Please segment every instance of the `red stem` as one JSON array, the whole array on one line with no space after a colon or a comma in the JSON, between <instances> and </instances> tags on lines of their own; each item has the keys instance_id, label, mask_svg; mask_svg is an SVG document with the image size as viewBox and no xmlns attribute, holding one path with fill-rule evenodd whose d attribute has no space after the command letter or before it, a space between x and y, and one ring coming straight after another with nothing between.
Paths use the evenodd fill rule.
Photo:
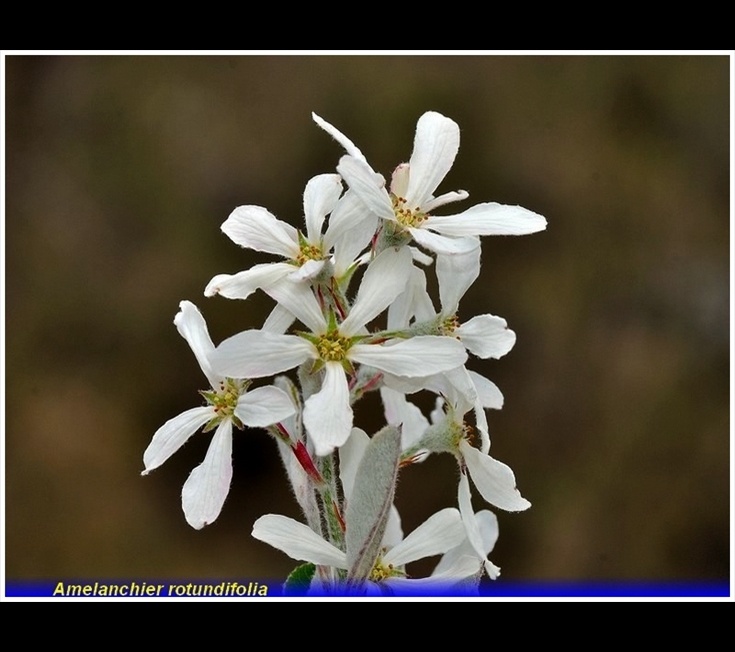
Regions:
<instances>
[{"instance_id":1,"label":"red stem","mask_svg":"<svg viewBox=\"0 0 735 652\"><path fill-rule=\"evenodd\" d=\"M303 443L299 441L292 445L292 450L304 470L314 482L318 485L324 484L324 481L320 473L316 467L312 459Z\"/></svg>"}]
</instances>

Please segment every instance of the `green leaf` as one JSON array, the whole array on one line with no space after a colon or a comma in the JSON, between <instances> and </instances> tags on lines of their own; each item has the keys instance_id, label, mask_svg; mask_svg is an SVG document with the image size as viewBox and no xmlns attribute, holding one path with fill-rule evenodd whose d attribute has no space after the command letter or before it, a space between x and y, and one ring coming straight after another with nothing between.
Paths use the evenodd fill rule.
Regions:
<instances>
[{"instance_id":1,"label":"green leaf","mask_svg":"<svg viewBox=\"0 0 735 652\"><path fill-rule=\"evenodd\" d=\"M314 563L306 563L295 568L288 576L284 584L284 595L289 595L293 596L304 595L308 589L315 573L316 567Z\"/></svg>"},{"instance_id":2,"label":"green leaf","mask_svg":"<svg viewBox=\"0 0 735 652\"><path fill-rule=\"evenodd\" d=\"M356 473L353 489L346 510L346 549L348 568L347 581L353 588L358 586L368 578L380 553L382 540L394 495L398 469L401 438L399 428L387 426L374 435L366 449Z\"/></svg>"}]
</instances>

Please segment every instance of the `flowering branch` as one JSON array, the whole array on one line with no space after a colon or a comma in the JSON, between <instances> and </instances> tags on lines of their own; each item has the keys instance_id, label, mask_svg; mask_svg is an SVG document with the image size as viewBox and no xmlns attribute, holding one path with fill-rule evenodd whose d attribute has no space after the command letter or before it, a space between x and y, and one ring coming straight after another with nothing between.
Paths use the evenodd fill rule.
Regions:
<instances>
[{"instance_id":1,"label":"flowering branch","mask_svg":"<svg viewBox=\"0 0 735 652\"><path fill-rule=\"evenodd\" d=\"M411 158L394 169L390 184L372 168L360 149L335 127L313 113L313 120L346 150L333 173L318 175L307 182L303 195L304 229L298 229L258 205L236 207L221 229L238 246L275 255L279 260L232 274L218 274L205 286L204 295L244 300L260 290L274 301L273 311L260 329L250 325L214 347L199 309L184 300L174 322L195 355L211 388L200 392L206 403L171 419L156 432L144 455L145 475L162 464L198 430L215 431L204 461L191 473L181 493L185 519L197 530L213 522L223 508L232 476L232 430L264 427L276 440L289 481L307 524L272 514L257 519L252 535L304 563L294 574L313 591L362 593L400 592L445 583L477 586L483 573L495 580L500 570L487 558L497 539L497 518L489 510L473 511L470 480L485 501L504 511L523 511L531 505L518 491L511 468L491 456L486 410L502 408L503 396L492 382L466 366L475 358L496 359L510 352L517 338L504 319L486 312L463 322L457 316L460 299L480 274L481 236L532 234L546 229L546 219L524 208L486 201L453 215L436 215L437 209L469 197L465 190L436 193L459 151L459 126L437 112L427 112L418 120ZM457 506L442 509L404 538L394 501L398 474L432 454L450 453L458 463ZM371 437L354 424L353 405L373 390L380 394L386 425ZM413 578L405 566L419 558L442 555L430 578ZM408 397L420 391L434 396L436 407L427 417ZM427 289L427 271L433 266L438 284L439 310Z\"/></svg>"}]
</instances>

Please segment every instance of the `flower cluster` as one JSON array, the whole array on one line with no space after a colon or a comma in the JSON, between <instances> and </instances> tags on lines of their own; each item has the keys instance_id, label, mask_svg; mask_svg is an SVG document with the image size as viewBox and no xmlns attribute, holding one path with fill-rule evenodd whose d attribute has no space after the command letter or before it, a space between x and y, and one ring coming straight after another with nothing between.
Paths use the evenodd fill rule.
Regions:
<instances>
[{"instance_id":1,"label":"flower cluster","mask_svg":"<svg viewBox=\"0 0 735 652\"><path fill-rule=\"evenodd\" d=\"M497 537L497 519L490 510L473 511L471 483L486 502L505 511L523 511L531 505L519 492L511 468L491 457L486 410L502 408L503 395L492 382L470 368L473 358L500 358L512 349L516 337L503 318L484 313L461 323L458 315L459 302L480 272L480 236L529 234L546 229L546 219L524 208L487 202L450 215L436 215L437 209L469 197L464 190L436 193L459 151L459 126L437 112L427 112L418 119L411 158L395 168L389 186L350 139L316 114L312 119L345 149L334 173L318 175L307 182L303 195L304 228L285 223L261 206L246 205L236 208L222 225L223 232L238 246L279 257L234 274L217 274L206 286L204 295L243 300L260 290L274 301L272 312L260 327L243 330L214 347L202 315L192 303L183 301L174 323L191 347L211 387L201 393L205 403L170 420L156 432L144 455L145 474L158 467L198 430L215 431L205 459L188 477L181 494L187 522L198 529L218 518L231 483L233 426L264 428L275 440L306 523L269 513L256 521L252 535L304 563L295 575L314 592L344 590L361 593L416 590L437 583L476 584L484 573L494 580L500 571L488 558ZM448 453L457 460L457 505L440 510L404 538L394 500L397 475L407 467L437 453ZM369 392L379 392L387 425L370 437L354 423L353 405ZM405 566L418 558L442 556L430 578L411 578ZM436 408L427 416L408 397L426 391L435 397ZM427 270L434 269L439 309L427 290Z\"/></svg>"}]
</instances>

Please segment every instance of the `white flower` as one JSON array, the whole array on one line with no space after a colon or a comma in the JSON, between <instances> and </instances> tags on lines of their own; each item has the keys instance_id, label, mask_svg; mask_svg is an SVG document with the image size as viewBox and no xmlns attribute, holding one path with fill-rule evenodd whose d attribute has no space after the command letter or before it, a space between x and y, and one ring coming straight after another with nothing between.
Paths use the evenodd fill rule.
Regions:
<instances>
[{"instance_id":1,"label":"white flower","mask_svg":"<svg viewBox=\"0 0 735 652\"><path fill-rule=\"evenodd\" d=\"M384 186L384 181L367 163L363 155L346 136L320 118L314 116L315 121L346 148L348 155L341 159L337 169L341 176L369 209L379 217L393 224L398 231L405 231L419 244L437 253L454 254L468 251L477 246L476 237L486 235L522 235L537 232L546 228L545 217L518 206L503 205L493 202L478 204L456 215L442 216L430 215L437 207L469 197L468 193L462 190L435 196L435 191L452 166L459 147L459 127L454 121L436 112L427 112L422 115L417 124L413 150L409 163L400 164L393 174L389 193Z\"/></svg>"},{"instance_id":2,"label":"white flower","mask_svg":"<svg viewBox=\"0 0 735 652\"><path fill-rule=\"evenodd\" d=\"M375 230L376 220L367 215L353 194L349 193L339 201L342 190L341 178L335 174L323 174L314 177L307 183L303 197L306 233L302 233L289 224L279 220L264 207L249 205L237 207L222 225L222 231L241 247L274 254L284 258L285 262L259 264L233 275L221 274L214 277L205 288L205 296L219 294L227 298L244 299L259 288L265 288L286 277L294 281L309 281L320 274L335 248L339 250L334 261L341 275L368 243ZM326 216L331 213L328 228L322 233Z\"/></svg>"},{"instance_id":3,"label":"white flower","mask_svg":"<svg viewBox=\"0 0 735 652\"><path fill-rule=\"evenodd\" d=\"M353 416L345 367L353 363L364 364L397 376L415 377L445 371L462 365L466 359L464 347L455 338L427 336L378 343L362 342L367 336L365 326L385 309L401 291L411 265L411 253L405 248L398 251L387 249L370 264L364 275L354 304L343 321L330 328L312 291L302 284L280 282L265 290L312 331L310 335L304 337L251 330L236 335L219 344L213 358L221 372L236 378L253 378L273 375L297 366L310 359L318 361L325 371L320 391L309 397L304 404L303 420L318 455L325 455L346 442L352 428Z\"/></svg>"},{"instance_id":4,"label":"white flower","mask_svg":"<svg viewBox=\"0 0 735 652\"><path fill-rule=\"evenodd\" d=\"M508 353L515 344L516 334L507 327L506 319L490 314L478 315L461 324L456 315L461 298L480 273L480 250L479 246L468 252L451 255L437 255L436 269L442 310L437 314L426 288L426 278L423 270L414 267L403 292L389 308L389 330L413 327L420 328L434 323L438 334L457 337L469 351L478 357L499 359Z\"/></svg>"},{"instance_id":5,"label":"white flower","mask_svg":"<svg viewBox=\"0 0 735 652\"><path fill-rule=\"evenodd\" d=\"M464 414L474 407L460 395L457 405L437 398L437 407L432 413L432 424L417 445L432 452L444 452L453 454L457 460L463 474L466 469L479 492L486 501L499 508L508 511L522 511L528 509L532 504L522 496L516 487L516 479L510 467L490 456L485 448L485 443L489 449L489 440L482 443L483 449L476 448L470 444L474 429L464 423ZM482 402L489 399L484 388L478 388L478 394L482 395Z\"/></svg>"},{"instance_id":6,"label":"white flower","mask_svg":"<svg viewBox=\"0 0 735 652\"><path fill-rule=\"evenodd\" d=\"M458 546L466 536L459 511L454 508L446 508L434 514L395 546L387 546L376 561L367 583L399 587L408 581L403 569L405 565L414 561L446 552ZM269 514L259 518L254 524L252 536L280 550L293 559L348 570L347 555L305 525L285 516Z\"/></svg>"},{"instance_id":7,"label":"white flower","mask_svg":"<svg viewBox=\"0 0 735 652\"><path fill-rule=\"evenodd\" d=\"M334 209L342 192L340 176L333 174L323 174L312 178L305 188L303 201L306 227L306 237L292 226L278 219L266 209L259 206L247 205L236 208L222 225L222 231L241 247L283 256L287 262L261 264L234 275L223 274L214 277L205 288L205 296L217 294L230 298L244 299L257 289L268 285L287 276L294 276L296 280L310 278L318 274L328 257L322 247L322 226L326 215Z\"/></svg>"},{"instance_id":8,"label":"white flower","mask_svg":"<svg viewBox=\"0 0 735 652\"><path fill-rule=\"evenodd\" d=\"M419 559L444 553L458 546L466 536L459 511L452 508L442 510L432 516L404 539L397 510L392 505L381 541L381 546L368 577L367 588L390 585L395 586L416 581L406 579L405 565ZM343 570L349 570L348 555L305 525L284 516L269 514L258 519L254 525L252 533L254 537L279 549L294 559ZM345 512L348 516L360 465L371 442L367 434L359 428L354 428L348 440L339 451L339 474L344 496ZM469 570L468 575L477 573L477 564ZM356 524L348 520L346 524L347 531Z\"/></svg>"},{"instance_id":9,"label":"white flower","mask_svg":"<svg viewBox=\"0 0 735 652\"><path fill-rule=\"evenodd\" d=\"M406 329L416 332L434 332L457 338L473 354L481 358L500 358L509 352L515 343L516 337L503 318L488 314L476 316L461 324L456 314L460 300L480 272L480 248L468 252L451 255L438 254L436 267L442 308L438 314L426 289L426 277L422 269L414 267L404 291L391 305L388 312L388 328L391 332ZM455 407L468 402L474 406L478 429L482 437L481 450L486 453L490 446L485 408L500 409L503 403L502 394L495 384L463 366L435 376L405 380L384 375L384 384L392 389L405 394L425 388L446 397ZM399 423L399 420L389 418L389 423Z\"/></svg>"},{"instance_id":10,"label":"white flower","mask_svg":"<svg viewBox=\"0 0 735 652\"><path fill-rule=\"evenodd\" d=\"M195 305L187 301L182 301L174 322L180 334L187 340L211 386L211 391L202 392L208 405L190 409L167 422L157 430L144 454L145 475L162 464L204 425L206 432L217 427L203 462L192 471L182 489L182 506L187 522L198 530L217 519L229 491L232 475L232 426L266 427L286 418L295 412L294 404L284 391L274 387L263 387L247 392L248 381L234 380L218 373L210 363L214 348L203 317Z\"/></svg>"}]
</instances>

